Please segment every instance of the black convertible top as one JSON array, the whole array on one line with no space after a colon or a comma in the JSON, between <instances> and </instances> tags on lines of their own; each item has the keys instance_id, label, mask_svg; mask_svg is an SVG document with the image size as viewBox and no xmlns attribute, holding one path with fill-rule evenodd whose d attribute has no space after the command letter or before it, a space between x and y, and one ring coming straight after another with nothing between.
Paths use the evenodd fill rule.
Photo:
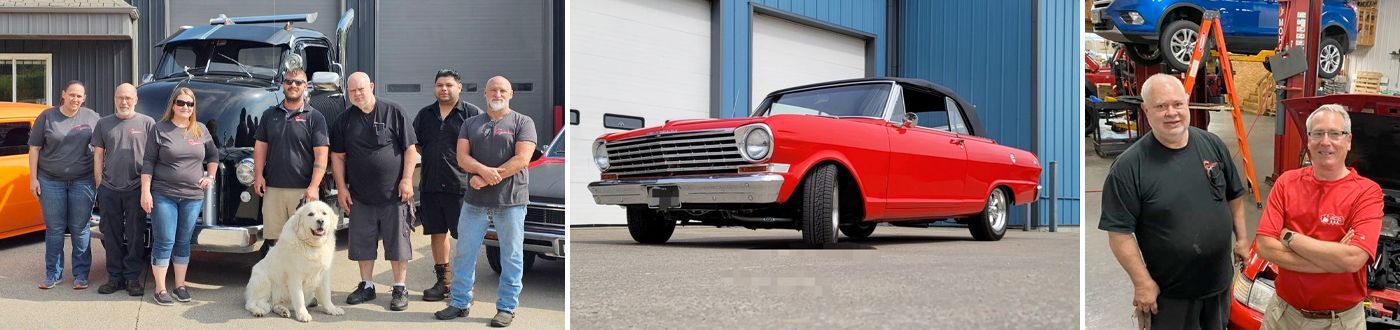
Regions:
<instances>
[{"instance_id":1,"label":"black convertible top","mask_svg":"<svg viewBox=\"0 0 1400 330\"><path fill-rule=\"evenodd\" d=\"M987 137L975 106L963 99L954 91L944 86L923 79L896 77L866 77L817 83L787 88L772 92L768 96L796 91L841 84L869 82L891 82L900 84L906 88L916 88L944 95L954 100L959 106L968 119L968 124L972 129L973 136Z\"/></svg>"}]
</instances>

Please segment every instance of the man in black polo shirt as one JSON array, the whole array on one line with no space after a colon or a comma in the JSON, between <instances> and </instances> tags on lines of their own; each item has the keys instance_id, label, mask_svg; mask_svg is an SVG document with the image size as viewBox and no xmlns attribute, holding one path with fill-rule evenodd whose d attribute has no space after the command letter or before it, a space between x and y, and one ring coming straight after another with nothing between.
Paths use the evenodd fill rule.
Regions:
<instances>
[{"instance_id":1,"label":"man in black polo shirt","mask_svg":"<svg viewBox=\"0 0 1400 330\"><path fill-rule=\"evenodd\" d=\"M1225 329L1228 318L1231 281L1232 277L1231 254L1241 259L1248 249L1243 210L1243 188L1227 147L1216 135L1190 126L1190 111L1187 107L1187 96L1179 78L1158 73L1142 84L1143 111L1152 129L1115 160L1104 183L1100 229L1108 232L1110 248L1134 285L1134 305L1139 316L1149 317L1153 329Z\"/></svg>"},{"instance_id":2,"label":"man in black polo shirt","mask_svg":"<svg viewBox=\"0 0 1400 330\"><path fill-rule=\"evenodd\" d=\"M394 280L389 308L395 311L407 309L407 292L405 286L408 262L412 256L409 235L412 229L407 206L413 196L412 173L418 154L412 146L417 143L413 129L401 105L387 99L377 99L373 94L373 85L368 75L362 72L355 72L347 78L347 92L353 105L339 116L331 127L331 144L334 179L339 191L338 202L342 208L349 211L349 258L358 262L362 281L347 298L347 304L354 305L375 299L376 295L372 281L373 271L379 241L384 240L385 259L390 261Z\"/></svg>"},{"instance_id":3,"label":"man in black polo shirt","mask_svg":"<svg viewBox=\"0 0 1400 330\"><path fill-rule=\"evenodd\" d=\"M467 186L467 175L456 163L456 140L460 128L465 119L481 114L480 108L459 98L462 88L460 76L452 70L441 70L436 74L435 81L436 102L420 109L413 123L414 130L417 134L419 152L423 157L421 173L420 204L416 214L423 225L425 235L430 235L436 281L431 288L423 291L423 301L442 301L450 291L452 276L449 260L451 248L446 236L450 232L453 239L458 238L457 225L460 214L464 190Z\"/></svg>"},{"instance_id":4,"label":"man in black polo shirt","mask_svg":"<svg viewBox=\"0 0 1400 330\"><path fill-rule=\"evenodd\" d=\"M302 201L319 201L319 189L326 169L329 142L327 124L322 114L306 102L306 72L299 67L287 71L282 82L284 101L264 111L261 123L255 131L254 162L254 192L262 197L263 233L267 246L275 245L286 222Z\"/></svg>"}]
</instances>

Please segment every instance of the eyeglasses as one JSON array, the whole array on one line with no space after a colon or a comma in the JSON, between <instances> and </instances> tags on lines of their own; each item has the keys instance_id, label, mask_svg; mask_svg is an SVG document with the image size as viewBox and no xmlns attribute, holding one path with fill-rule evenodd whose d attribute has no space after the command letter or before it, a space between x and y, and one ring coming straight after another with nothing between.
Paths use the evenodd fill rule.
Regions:
<instances>
[{"instance_id":1,"label":"eyeglasses","mask_svg":"<svg viewBox=\"0 0 1400 330\"><path fill-rule=\"evenodd\" d=\"M285 79L283 82L284 85L289 85L302 86L306 84L307 82L306 80L294 79Z\"/></svg>"},{"instance_id":2,"label":"eyeglasses","mask_svg":"<svg viewBox=\"0 0 1400 330\"><path fill-rule=\"evenodd\" d=\"M1334 141L1340 140L1351 133L1344 131L1311 131L1307 133L1309 139L1314 140L1320 140L1324 138L1324 137Z\"/></svg>"},{"instance_id":3,"label":"eyeglasses","mask_svg":"<svg viewBox=\"0 0 1400 330\"><path fill-rule=\"evenodd\" d=\"M191 101L177 100L175 100L174 104L175 106L186 107L195 107L195 102Z\"/></svg>"}]
</instances>

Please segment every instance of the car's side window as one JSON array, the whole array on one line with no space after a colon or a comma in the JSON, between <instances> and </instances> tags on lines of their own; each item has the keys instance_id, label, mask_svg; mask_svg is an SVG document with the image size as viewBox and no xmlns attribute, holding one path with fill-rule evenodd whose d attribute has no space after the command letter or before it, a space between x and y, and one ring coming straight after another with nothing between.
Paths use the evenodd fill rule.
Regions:
<instances>
[{"instance_id":1,"label":"car's side window","mask_svg":"<svg viewBox=\"0 0 1400 330\"><path fill-rule=\"evenodd\" d=\"M951 131L959 134L970 135L970 132L963 116L961 108L958 105L956 101L949 97L945 97L945 106L948 111L948 115L950 120Z\"/></svg>"},{"instance_id":2,"label":"car's side window","mask_svg":"<svg viewBox=\"0 0 1400 330\"><path fill-rule=\"evenodd\" d=\"M30 127L29 123L4 123L0 125L0 156L5 156L20 155L28 152L27 140L30 132Z\"/></svg>"},{"instance_id":3,"label":"car's side window","mask_svg":"<svg viewBox=\"0 0 1400 330\"><path fill-rule=\"evenodd\" d=\"M906 112L913 113L918 116L916 126L945 131L954 132L949 119L949 113L944 100L945 96L910 88L903 88L904 96L902 100Z\"/></svg>"}]
</instances>

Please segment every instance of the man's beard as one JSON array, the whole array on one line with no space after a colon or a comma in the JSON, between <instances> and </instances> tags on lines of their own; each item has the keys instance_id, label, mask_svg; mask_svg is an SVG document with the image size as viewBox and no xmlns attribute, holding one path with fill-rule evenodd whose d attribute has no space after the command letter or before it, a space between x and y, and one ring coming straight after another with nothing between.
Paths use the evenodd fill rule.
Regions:
<instances>
[{"instance_id":1,"label":"man's beard","mask_svg":"<svg viewBox=\"0 0 1400 330\"><path fill-rule=\"evenodd\" d=\"M488 110L495 112L499 112L505 110L509 105L508 101L502 100L496 101L498 100L492 100L488 102Z\"/></svg>"},{"instance_id":2,"label":"man's beard","mask_svg":"<svg viewBox=\"0 0 1400 330\"><path fill-rule=\"evenodd\" d=\"M285 100L289 102L299 102L303 100L304 98L304 93L284 93Z\"/></svg>"}]
</instances>

